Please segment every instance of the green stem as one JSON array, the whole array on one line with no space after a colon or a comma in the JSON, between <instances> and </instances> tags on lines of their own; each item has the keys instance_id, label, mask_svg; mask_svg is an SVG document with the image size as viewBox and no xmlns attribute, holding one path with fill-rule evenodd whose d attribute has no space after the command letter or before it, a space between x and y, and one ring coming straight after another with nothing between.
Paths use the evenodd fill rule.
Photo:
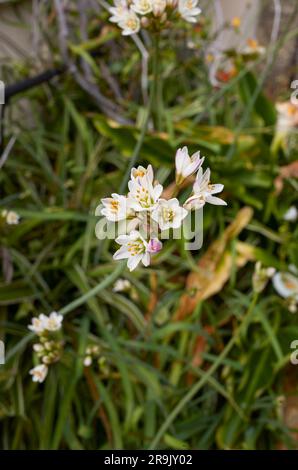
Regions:
<instances>
[{"instance_id":1,"label":"green stem","mask_svg":"<svg viewBox=\"0 0 298 470\"><path fill-rule=\"evenodd\" d=\"M115 281L121 274L125 268L125 262L121 262L117 267L117 268L98 285L96 286L88 292L72 302L60 310L59 311L63 316L79 306L85 303L92 297L96 295Z\"/></svg>"},{"instance_id":2,"label":"green stem","mask_svg":"<svg viewBox=\"0 0 298 470\"><path fill-rule=\"evenodd\" d=\"M153 69L153 80L150 89L150 93L148 105L146 110L146 114L144 119L139 138L134 149L133 154L130 160L126 171L120 186L120 194L122 194L125 190L130 177L131 170L135 165L144 141L148 128L149 121L152 113L156 129L161 123L161 116L162 118L161 107L161 90L157 93L160 86L159 81L159 35L154 38Z\"/></svg>"},{"instance_id":3,"label":"green stem","mask_svg":"<svg viewBox=\"0 0 298 470\"><path fill-rule=\"evenodd\" d=\"M160 43L159 33L154 37L153 68L153 94L154 106L153 110L154 126L157 131L162 131L162 86L160 74L160 46L159 41Z\"/></svg>"},{"instance_id":4,"label":"green stem","mask_svg":"<svg viewBox=\"0 0 298 470\"><path fill-rule=\"evenodd\" d=\"M204 375L190 390L180 401L174 409L169 415L163 424L160 428L155 437L151 443L149 449L154 450L163 436L164 434L175 419L183 409L186 404L194 397L210 378L217 369L221 364L223 359L226 357L234 346L242 332L242 330L246 328L253 312L258 298L258 294L254 294L252 301L244 318L241 324L236 331L234 335L231 339L227 345L210 368Z\"/></svg>"}]
</instances>

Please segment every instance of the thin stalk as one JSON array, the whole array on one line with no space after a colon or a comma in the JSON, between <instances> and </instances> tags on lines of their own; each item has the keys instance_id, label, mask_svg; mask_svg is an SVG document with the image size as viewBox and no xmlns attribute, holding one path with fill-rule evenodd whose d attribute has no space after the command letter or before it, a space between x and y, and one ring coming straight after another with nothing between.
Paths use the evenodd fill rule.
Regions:
<instances>
[{"instance_id":1,"label":"thin stalk","mask_svg":"<svg viewBox=\"0 0 298 470\"><path fill-rule=\"evenodd\" d=\"M101 291L106 288L116 280L121 274L125 268L125 262L121 262L112 273L103 280L100 284L96 286L88 292L77 299L73 301L60 310L59 311L60 314L65 315L79 306L87 302L91 298L98 294Z\"/></svg>"},{"instance_id":2,"label":"thin stalk","mask_svg":"<svg viewBox=\"0 0 298 470\"><path fill-rule=\"evenodd\" d=\"M162 85L160 73L160 39L158 33L154 39L153 74L153 89L154 97L153 95L154 105L154 126L157 131L161 131L162 129Z\"/></svg>"},{"instance_id":3,"label":"thin stalk","mask_svg":"<svg viewBox=\"0 0 298 470\"><path fill-rule=\"evenodd\" d=\"M147 132L150 119L152 112L154 121L155 121L155 116L162 114L159 112L156 114L157 105L159 108L158 92L157 94L158 84L158 77L159 45L159 38L157 35L154 42L153 65L153 80L151 84L150 90L150 94L145 117L141 130L139 138L134 149L133 154L130 160L126 171L120 186L120 195L125 191L127 184L129 180L131 170L135 165L144 141Z\"/></svg>"},{"instance_id":4,"label":"thin stalk","mask_svg":"<svg viewBox=\"0 0 298 470\"><path fill-rule=\"evenodd\" d=\"M183 409L186 404L194 397L210 378L213 374L215 372L232 349L242 333L244 329L246 329L257 302L258 296L257 294L254 294L253 298L245 316L241 324L236 331L234 335L231 339L227 345L210 368L204 375L190 390L180 401L174 409L169 415L160 428L155 437L152 441L149 447L150 450L154 450L165 433L175 419L180 413Z\"/></svg>"}]
</instances>

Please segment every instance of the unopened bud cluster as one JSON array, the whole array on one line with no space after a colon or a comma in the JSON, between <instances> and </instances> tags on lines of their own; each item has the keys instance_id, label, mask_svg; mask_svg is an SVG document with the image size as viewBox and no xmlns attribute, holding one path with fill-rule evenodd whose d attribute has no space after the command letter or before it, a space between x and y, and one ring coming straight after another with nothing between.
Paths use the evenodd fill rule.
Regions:
<instances>
[{"instance_id":1,"label":"unopened bud cluster","mask_svg":"<svg viewBox=\"0 0 298 470\"><path fill-rule=\"evenodd\" d=\"M89 367L93 365L93 364L97 364L98 367L101 372L105 375L109 373L109 366L108 366L106 357L102 355L102 349L97 345L91 345L86 348L85 355L83 362L83 363L85 367Z\"/></svg>"},{"instance_id":2,"label":"unopened bud cluster","mask_svg":"<svg viewBox=\"0 0 298 470\"><path fill-rule=\"evenodd\" d=\"M27 327L38 336L40 342L33 344L33 349L40 362L41 363L29 371L32 376L32 381L40 383L44 381L48 373L48 366L57 362L61 357L63 349L63 342L61 338L61 332L63 316L54 311L48 316L42 314L32 319L32 323Z\"/></svg>"}]
</instances>

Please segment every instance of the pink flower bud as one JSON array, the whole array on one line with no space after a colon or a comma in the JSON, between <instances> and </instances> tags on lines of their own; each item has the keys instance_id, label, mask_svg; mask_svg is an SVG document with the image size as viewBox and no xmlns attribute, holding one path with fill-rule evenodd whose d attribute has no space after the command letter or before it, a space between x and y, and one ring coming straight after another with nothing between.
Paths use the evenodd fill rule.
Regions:
<instances>
[{"instance_id":1,"label":"pink flower bud","mask_svg":"<svg viewBox=\"0 0 298 470\"><path fill-rule=\"evenodd\" d=\"M153 254L158 252L161 251L162 247L162 243L159 239L155 238L154 238L150 240L148 244L148 252Z\"/></svg>"}]
</instances>

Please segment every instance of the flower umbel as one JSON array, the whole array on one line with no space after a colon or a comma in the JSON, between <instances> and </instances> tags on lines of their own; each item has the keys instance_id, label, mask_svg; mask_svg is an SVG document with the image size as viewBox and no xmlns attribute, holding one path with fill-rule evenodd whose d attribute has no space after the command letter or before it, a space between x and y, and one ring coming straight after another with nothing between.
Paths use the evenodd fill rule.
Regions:
<instances>
[{"instance_id":1,"label":"flower umbel","mask_svg":"<svg viewBox=\"0 0 298 470\"><path fill-rule=\"evenodd\" d=\"M110 21L117 24L122 30L122 35L130 35L138 33L141 26L156 32L161 30L180 17L190 23L196 23L201 10L198 6L198 0L133 0L129 1L123 0L114 0L114 6L110 7L109 11L111 15Z\"/></svg>"},{"instance_id":2,"label":"flower umbel","mask_svg":"<svg viewBox=\"0 0 298 470\"><path fill-rule=\"evenodd\" d=\"M179 191L180 183L197 171L197 176L193 188L193 194L182 207L177 198L162 198L163 186L154 179L154 174L151 164L146 168L142 166L131 169L130 178L128 185L129 192L127 196L113 193L111 198L105 198L101 200L103 207L99 206L101 214L107 219L118 223L121 235L114 240L121 246L112 257L116 260L127 259L127 265L130 271L134 270L141 262L145 267L150 264L152 256L162 250L163 246L160 238L167 238L169 229L178 229L183 226L189 210L201 208L207 202L218 205L226 205L226 202L212 195L222 191L224 185L218 184L214 185L210 184L210 169L203 173L202 166L204 160L197 151L190 158L187 146L177 151L175 159L176 167L176 183L175 192ZM113 287L116 292L125 290L124 281L122 280ZM98 207L95 213L98 214Z\"/></svg>"},{"instance_id":3,"label":"flower umbel","mask_svg":"<svg viewBox=\"0 0 298 470\"><path fill-rule=\"evenodd\" d=\"M32 323L27 327L38 336L40 342L33 344L33 349L38 358L42 363L29 371L32 376L32 381L40 383L44 381L47 375L49 365L59 361L63 348L63 342L61 339L61 335L60 331L62 327L63 315L53 312L48 316L41 314L37 317L32 318Z\"/></svg>"}]
</instances>

